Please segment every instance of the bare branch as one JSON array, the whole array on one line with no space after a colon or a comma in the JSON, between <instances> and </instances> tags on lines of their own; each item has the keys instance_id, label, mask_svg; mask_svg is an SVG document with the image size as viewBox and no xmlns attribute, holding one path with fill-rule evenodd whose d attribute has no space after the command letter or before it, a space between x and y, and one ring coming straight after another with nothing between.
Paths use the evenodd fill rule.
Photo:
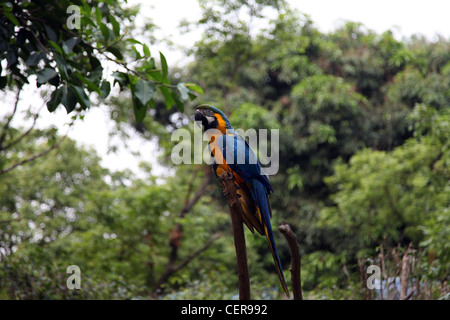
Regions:
<instances>
[{"instance_id":1,"label":"bare branch","mask_svg":"<svg viewBox=\"0 0 450 320\"><path fill-rule=\"evenodd\" d=\"M281 225L278 228L280 232L284 235L289 245L291 254L291 264L290 268L291 276L291 283L293 290L294 300L302 300L301 279L301 261L297 239L295 234L287 223L283 221Z\"/></svg>"},{"instance_id":2,"label":"bare branch","mask_svg":"<svg viewBox=\"0 0 450 320\"><path fill-rule=\"evenodd\" d=\"M199 200L203 195L211 179L212 174L208 171L204 174L206 174L206 176L203 182L193 197L190 201L186 201L186 203L184 207L181 211L180 213L180 217L184 217L184 215L192 209L192 208Z\"/></svg>"},{"instance_id":3,"label":"bare branch","mask_svg":"<svg viewBox=\"0 0 450 320\"><path fill-rule=\"evenodd\" d=\"M14 117L16 113L20 96L21 90L23 90L19 87L17 92L16 94L16 98L13 111L9 117L8 117L7 121L4 126L2 130L2 132L0 136L0 151L4 149L2 146L6 136L10 123Z\"/></svg>"},{"instance_id":4,"label":"bare branch","mask_svg":"<svg viewBox=\"0 0 450 320\"><path fill-rule=\"evenodd\" d=\"M215 241L221 237L222 236L220 233L216 233L207 241L203 247L196 251L186 258L183 262L176 266L172 268L172 273L174 273L178 271L186 266L194 259L209 248L213 243Z\"/></svg>"},{"instance_id":5,"label":"bare branch","mask_svg":"<svg viewBox=\"0 0 450 320\"><path fill-rule=\"evenodd\" d=\"M31 132L34 127L39 116L41 110L45 104L43 104L36 113L33 118L33 122L29 128L17 138L7 144L8 145L2 146L0 144L0 151L6 150L19 142Z\"/></svg>"},{"instance_id":6,"label":"bare branch","mask_svg":"<svg viewBox=\"0 0 450 320\"><path fill-rule=\"evenodd\" d=\"M67 136L68 135L65 135L59 139L56 143L49 148L43 151L21 161L5 169L0 170L0 175L4 174L18 167L23 165L36 159L44 156L50 152L51 151L57 148L63 141Z\"/></svg>"},{"instance_id":7,"label":"bare branch","mask_svg":"<svg viewBox=\"0 0 450 320\"><path fill-rule=\"evenodd\" d=\"M403 256L401 266L401 285L400 300L406 300L410 298L407 294L408 284L407 279L408 281L409 273L410 273L409 260L410 259L409 254L411 250L412 242L411 242L408 247Z\"/></svg>"},{"instance_id":8,"label":"bare branch","mask_svg":"<svg viewBox=\"0 0 450 320\"><path fill-rule=\"evenodd\" d=\"M177 223L174 230L172 231L171 236L169 241L169 245L171 249L169 256L169 258L164 271L162 275L156 284L154 292L158 292L161 288L164 283L167 282L168 278L191 261L207 248L197 254L190 255L193 258L189 259L189 258L179 265L175 267L175 263L178 258L178 250L181 244L181 240L183 235L182 230L182 223ZM209 183L211 178L211 174L209 171L205 172L206 175L204 180L195 193L193 197L189 200L191 194L193 190L193 186L197 171L193 173L193 174L184 203L184 205L178 215L181 219L186 215L205 193L205 191ZM208 240L207 244L210 242ZM212 244L212 242L208 246Z\"/></svg>"},{"instance_id":9,"label":"bare branch","mask_svg":"<svg viewBox=\"0 0 450 320\"><path fill-rule=\"evenodd\" d=\"M173 265L174 261L172 257L173 250L170 257L169 262L165 269L163 274L155 287L154 293L158 293L161 289L162 285L167 282L168 279L174 274L180 270L185 267L193 260L210 247L217 239L221 237L221 234L215 234L207 241L203 247L196 251L186 258L183 262L176 266Z\"/></svg>"}]
</instances>

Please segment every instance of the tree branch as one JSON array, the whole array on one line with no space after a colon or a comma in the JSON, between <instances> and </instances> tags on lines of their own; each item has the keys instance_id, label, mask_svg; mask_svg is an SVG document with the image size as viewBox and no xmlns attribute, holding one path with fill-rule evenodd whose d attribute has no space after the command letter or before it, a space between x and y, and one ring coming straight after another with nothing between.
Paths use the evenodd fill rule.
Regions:
<instances>
[{"instance_id":1,"label":"tree branch","mask_svg":"<svg viewBox=\"0 0 450 320\"><path fill-rule=\"evenodd\" d=\"M174 258L174 254L172 251L169 260L169 262L166 267L155 288L154 293L158 293L161 289L163 284L166 283L169 278L174 274L180 270L185 267L194 259L209 248L214 242L216 240L222 236L217 233L208 240L203 247L196 251L186 258L183 262L176 266L174 264L175 260ZM176 259L176 254L175 257Z\"/></svg>"},{"instance_id":2,"label":"tree branch","mask_svg":"<svg viewBox=\"0 0 450 320\"><path fill-rule=\"evenodd\" d=\"M67 134L60 138L58 142L57 142L49 148L30 157L18 162L11 166L5 169L0 170L0 175L4 174L16 168L34 160L40 157L44 156L54 149L56 149L63 141L67 136Z\"/></svg>"},{"instance_id":3,"label":"tree branch","mask_svg":"<svg viewBox=\"0 0 450 320\"><path fill-rule=\"evenodd\" d=\"M172 268L172 274L178 271L183 268L187 265L195 258L208 249L213 243L215 241L221 237L222 235L219 233L217 233L210 237L210 238L205 244L203 247L196 251L186 258L183 262L176 266Z\"/></svg>"},{"instance_id":4,"label":"tree branch","mask_svg":"<svg viewBox=\"0 0 450 320\"><path fill-rule=\"evenodd\" d=\"M291 258L291 264L290 268L291 276L291 283L293 290L294 300L302 300L301 279L301 261L297 239L297 237L288 224L283 221L281 225L278 228L280 232L284 235L288 243L290 248Z\"/></svg>"},{"instance_id":5,"label":"tree branch","mask_svg":"<svg viewBox=\"0 0 450 320\"><path fill-rule=\"evenodd\" d=\"M194 195L191 200L188 200L188 197L186 197L185 204L179 215L181 218L192 209L192 208L199 200L204 194L205 191L211 179L212 174L208 171L204 173L206 174L206 176L202 184ZM189 194L192 191L193 179L190 187Z\"/></svg>"},{"instance_id":6,"label":"tree branch","mask_svg":"<svg viewBox=\"0 0 450 320\"><path fill-rule=\"evenodd\" d=\"M17 93L16 94L16 98L13 111L9 117L8 117L6 122L4 126L3 127L2 132L0 136L0 151L4 149L3 147L3 143L6 136L7 131L9 127L10 123L15 115L17 110L19 100L21 91L22 90L19 86Z\"/></svg>"},{"instance_id":7,"label":"tree branch","mask_svg":"<svg viewBox=\"0 0 450 320\"><path fill-rule=\"evenodd\" d=\"M177 223L174 230L172 231L169 243L171 250L169 254L169 258L164 271L162 275L156 284L154 291L156 293L161 290L162 285L167 281L169 277L186 265L210 246L215 239L211 242L212 237L198 253L194 253L178 266L175 266L175 263L178 258L178 250L181 244L181 240L183 235L182 230L182 223ZM195 172L192 178L184 203L185 203L178 215L181 219L185 216L199 200L203 196L211 178L211 173L208 171L204 180L195 193L193 197L189 200L190 195L192 191L195 178Z\"/></svg>"},{"instance_id":8,"label":"tree branch","mask_svg":"<svg viewBox=\"0 0 450 320\"><path fill-rule=\"evenodd\" d=\"M222 184L224 192L227 197L231 216L236 254L239 286L239 300L250 300L250 284L246 247L242 216L243 216L242 207L237 196L236 187L233 175L231 172L224 172L221 177L223 184Z\"/></svg>"},{"instance_id":9,"label":"tree branch","mask_svg":"<svg viewBox=\"0 0 450 320\"><path fill-rule=\"evenodd\" d=\"M410 271L409 262L410 258L409 254L411 250L412 245L412 241L408 247L403 256L401 266L401 285L400 300L406 300L410 298L411 297L407 294L408 284L408 279Z\"/></svg>"},{"instance_id":10,"label":"tree branch","mask_svg":"<svg viewBox=\"0 0 450 320\"><path fill-rule=\"evenodd\" d=\"M33 117L33 121L32 125L28 128L28 130L23 133L18 137L12 141L7 144L8 145L2 146L0 143L0 151L6 150L19 142L31 132L34 127L39 116L41 110L45 104L41 106L37 112Z\"/></svg>"}]
</instances>

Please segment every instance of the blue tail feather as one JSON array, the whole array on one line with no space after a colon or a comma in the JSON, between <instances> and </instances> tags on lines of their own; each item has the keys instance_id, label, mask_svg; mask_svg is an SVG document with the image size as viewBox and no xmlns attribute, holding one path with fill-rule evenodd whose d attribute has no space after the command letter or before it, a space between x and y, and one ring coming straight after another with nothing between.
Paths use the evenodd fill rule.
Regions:
<instances>
[{"instance_id":1,"label":"blue tail feather","mask_svg":"<svg viewBox=\"0 0 450 320\"><path fill-rule=\"evenodd\" d=\"M270 221L270 205L268 201L267 194L267 189L259 180L253 179L251 184L252 186L251 190L252 196L256 204L260 211L263 220L263 224L265 231L274 260L279 278L283 288L289 298L289 293L286 284L281 264L278 253L276 247L273 233Z\"/></svg>"}]
</instances>

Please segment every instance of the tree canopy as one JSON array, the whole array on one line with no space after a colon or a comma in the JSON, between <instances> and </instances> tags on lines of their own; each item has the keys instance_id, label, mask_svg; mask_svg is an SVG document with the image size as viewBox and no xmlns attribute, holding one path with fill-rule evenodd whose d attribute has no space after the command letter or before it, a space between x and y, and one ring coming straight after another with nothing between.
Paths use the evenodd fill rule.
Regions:
<instances>
[{"instance_id":1,"label":"tree canopy","mask_svg":"<svg viewBox=\"0 0 450 320\"><path fill-rule=\"evenodd\" d=\"M122 1L10 1L0 4L0 88L5 94L13 92L17 99L0 120L0 297L6 299L149 299L228 299L237 297L235 257L228 209L217 182L206 165L174 165L169 158L175 143L169 136L177 128L192 130L193 105L205 102L223 109L235 129L279 129L280 171L270 178L274 191L271 197L274 229L285 220L297 234L302 260L302 281L305 299L393 298L397 289L391 282L400 277L402 256L413 267L407 277L413 299L448 298L450 219L450 112L450 41L439 36L432 40L416 35L399 40L388 30L379 34L356 22L347 22L328 33L320 32L310 17L293 10L283 1L200 1L202 16L199 21L183 21L182 30L202 32L203 38L185 51L193 60L186 66L168 66L163 53L155 55L159 39L153 38L151 21L145 30L136 30L132 22L140 13L138 7L126 7ZM127 171L115 172L101 167L98 153L72 140L53 127L39 129L33 125L39 115L29 112L31 127L12 125L12 119L19 116L19 95L27 86L43 87L48 111L52 112L61 105L76 116L100 105L108 111L115 132L127 144L130 132L157 143L161 154L158 162L170 173L162 177L151 174L151 163L141 164L149 175L144 178ZM253 298L278 299L283 297L265 239L247 232L247 244ZM364 285L369 264L383 265L384 293L368 291ZM76 264L81 268L82 290L67 290L67 266ZM274 233L284 270L290 264L289 247L278 231ZM81 11L80 28L69 29L67 6L76 5ZM137 32L148 32L149 44L136 40Z\"/></svg>"}]
</instances>

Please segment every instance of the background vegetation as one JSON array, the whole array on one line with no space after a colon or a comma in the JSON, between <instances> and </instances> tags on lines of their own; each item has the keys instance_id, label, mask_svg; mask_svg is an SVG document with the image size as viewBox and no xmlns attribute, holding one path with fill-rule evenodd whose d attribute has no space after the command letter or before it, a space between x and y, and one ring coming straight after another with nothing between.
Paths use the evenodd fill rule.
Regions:
<instances>
[{"instance_id":1,"label":"background vegetation","mask_svg":"<svg viewBox=\"0 0 450 320\"><path fill-rule=\"evenodd\" d=\"M302 283L305 299L393 299L401 297L400 280L407 283L406 299L434 299L449 298L448 282L450 263L450 42L442 37L431 41L417 35L398 41L389 30L379 35L358 23L348 22L328 34L319 31L309 17L291 10L284 1L200 1L203 15L200 21L183 22L182 29L203 34L203 38L185 51L193 60L186 68L168 67L163 54L155 55L148 49L164 40L153 37L154 25L149 21L143 30L135 29L132 22L140 10L126 7L122 1L70 1L82 8L81 29L68 29L65 23L67 1L24 2L11 1L0 4L0 87L4 94L17 97L0 120L0 299L189 299L228 299L237 297L235 256L227 204L207 165L173 165L169 155L176 142L169 140L172 131L183 126L191 130L192 106L204 102L223 108L235 128L280 128L280 171L270 179L275 191L271 198L274 227L286 220L297 234L302 257ZM150 162L141 165L149 174L144 179L129 172L113 172L101 167L99 155L65 136L54 127L39 129L33 125L40 114L18 108L21 91L36 84L40 86L50 112L63 105L76 122L91 108L101 106L108 109L115 135L126 145L131 133L157 143L161 154L159 163L171 173L164 177L152 176ZM246 232L253 298L284 298L264 238ZM374 292L366 288L366 267L374 263L382 269L382 289ZM74 264L81 268L81 290L66 289L67 267ZM289 248L279 232L274 232L288 281ZM27 117L32 126L12 126L13 118ZM150 42L144 45L133 37L143 33Z\"/></svg>"}]
</instances>

